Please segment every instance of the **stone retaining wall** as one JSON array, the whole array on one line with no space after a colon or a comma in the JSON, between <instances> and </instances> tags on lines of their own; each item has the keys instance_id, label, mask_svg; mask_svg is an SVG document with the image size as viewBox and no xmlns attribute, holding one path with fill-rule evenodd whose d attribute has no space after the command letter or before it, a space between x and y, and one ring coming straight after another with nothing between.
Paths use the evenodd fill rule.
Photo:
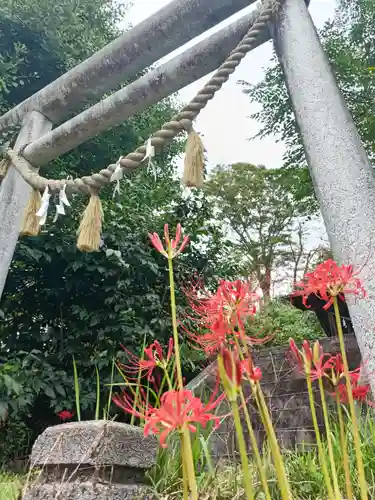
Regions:
<instances>
[{"instance_id":1,"label":"stone retaining wall","mask_svg":"<svg viewBox=\"0 0 375 500\"><path fill-rule=\"evenodd\" d=\"M270 411L279 442L285 447L294 447L300 445L305 445L313 441L314 435L305 378L292 368L287 358L288 348L274 348L270 349L264 349L254 353L254 363L261 368L263 375L261 383ZM216 459L228 457L232 458L236 452L236 441L232 418L226 418L214 435L212 441L213 453ZM212 364L202 372L199 376L192 380L189 385L198 395L202 392L209 392L215 387L216 377L216 365ZM346 350L351 368L357 367L361 360L356 340L353 335L346 335ZM263 441L264 435L259 417L249 398L249 408L252 421L260 445ZM340 351L338 338L325 338L320 341L325 351L334 354ZM219 414L226 414L230 410L223 404L218 410ZM318 417L321 424L322 418L318 404ZM320 401L318 396L315 401ZM243 429L246 433L246 425Z\"/></svg>"}]
</instances>

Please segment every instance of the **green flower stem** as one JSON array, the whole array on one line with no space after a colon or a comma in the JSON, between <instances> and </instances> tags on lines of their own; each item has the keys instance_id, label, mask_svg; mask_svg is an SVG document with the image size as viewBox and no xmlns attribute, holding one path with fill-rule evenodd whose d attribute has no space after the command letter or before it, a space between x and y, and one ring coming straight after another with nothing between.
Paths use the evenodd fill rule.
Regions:
<instances>
[{"instance_id":1,"label":"green flower stem","mask_svg":"<svg viewBox=\"0 0 375 500\"><path fill-rule=\"evenodd\" d=\"M183 384L182 371L179 341L177 322L176 302L175 295L175 288L173 268L173 263L172 252L169 244L168 257L169 276L170 290L171 314L172 318L172 322L174 345L175 356L176 362L176 367L178 387L179 390L183 390Z\"/></svg>"},{"instance_id":2,"label":"green flower stem","mask_svg":"<svg viewBox=\"0 0 375 500\"><path fill-rule=\"evenodd\" d=\"M198 495L194 464L190 435L190 433L187 427L184 427L182 431L183 433L184 446L183 447L184 456L182 459L185 464L188 481L189 486L191 494L190 500L198 500Z\"/></svg>"},{"instance_id":3,"label":"green flower stem","mask_svg":"<svg viewBox=\"0 0 375 500\"><path fill-rule=\"evenodd\" d=\"M306 371L306 378L310 405L312 420L316 438L318 448L318 452L323 474L327 489L328 496L329 500L335 500L330 478L329 476L325 453L323 448L319 429L316 412L311 379L310 374Z\"/></svg>"},{"instance_id":4,"label":"green flower stem","mask_svg":"<svg viewBox=\"0 0 375 500\"><path fill-rule=\"evenodd\" d=\"M254 496L252 484L252 480L249 466L249 462L246 447L242 426L238 407L236 399L231 401L231 406L236 432L237 442L238 444L241 461L243 471L243 475L244 487L247 500L254 500Z\"/></svg>"},{"instance_id":5,"label":"green flower stem","mask_svg":"<svg viewBox=\"0 0 375 500\"><path fill-rule=\"evenodd\" d=\"M138 399L142 375L142 370L138 370L137 383L136 390L135 392L136 396L134 400L133 410L137 409L136 408L136 402ZM144 336L143 346L141 352L141 354L140 361L144 361L144 352L146 345L147 339L146 332ZM134 414L134 412L131 416L130 425L134 425L135 419L136 418Z\"/></svg>"},{"instance_id":6,"label":"green flower stem","mask_svg":"<svg viewBox=\"0 0 375 500\"><path fill-rule=\"evenodd\" d=\"M168 263L169 273L170 295L171 308L172 324L174 344L178 390L183 391L183 384L181 360L179 342L177 323L177 317L175 291L174 275L173 270L173 255L171 246L169 242L168 249ZM189 486L191 494L191 500L198 500L198 496L196 478L193 457L190 437L190 433L187 427L182 428L182 439L184 440L184 444L182 450L183 455L182 459L185 463Z\"/></svg>"},{"instance_id":7,"label":"green flower stem","mask_svg":"<svg viewBox=\"0 0 375 500\"><path fill-rule=\"evenodd\" d=\"M114 376L115 362L115 358L113 358L112 362L111 379L110 388L108 398L107 408L105 418L104 417L105 420L109 418L110 416L110 409L112 402L113 384Z\"/></svg>"},{"instance_id":8,"label":"green flower stem","mask_svg":"<svg viewBox=\"0 0 375 500\"><path fill-rule=\"evenodd\" d=\"M336 390L336 402L338 418L339 422L340 434L340 441L343 458L343 463L345 476L346 492L347 500L353 500L353 494L351 480L349 463L349 459L347 447L347 439L343 417L340 399L337 389Z\"/></svg>"},{"instance_id":9,"label":"green flower stem","mask_svg":"<svg viewBox=\"0 0 375 500\"><path fill-rule=\"evenodd\" d=\"M182 464L183 485L183 500L189 500L189 488L187 472L186 468L185 455L186 455L185 451L184 442L184 438L183 434L180 433L181 458Z\"/></svg>"},{"instance_id":10,"label":"green flower stem","mask_svg":"<svg viewBox=\"0 0 375 500\"><path fill-rule=\"evenodd\" d=\"M343 361L345 378L349 405L351 415L353 430L353 437L356 456L357 465L360 489L361 500L368 500L367 488L367 484L365 476L363 460L360 444L360 440L358 424L354 403L354 401L350 379L348 362L346 354L345 345L337 297L333 297L333 303L337 330L340 344L340 348Z\"/></svg>"},{"instance_id":11,"label":"green flower stem","mask_svg":"<svg viewBox=\"0 0 375 500\"><path fill-rule=\"evenodd\" d=\"M80 402L80 390L78 374L77 367L74 355L73 358L73 366L74 382L75 394L76 406L77 420L81 422Z\"/></svg>"},{"instance_id":12,"label":"green flower stem","mask_svg":"<svg viewBox=\"0 0 375 500\"><path fill-rule=\"evenodd\" d=\"M162 367L164 374L164 376L163 380L167 382L169 392L173 390L173 386L172 381L169 375L168 371L166 367Z\"/></svg>"},{"instance_id":13,"label":"green flower stem","mask_svg":"<svg viewBox=\"0 0 375 500\"><path fill-rule=\"evenodd\" d=\"M258 445L254 431L251 421L248 408L246 402L242 387L240 393L241 402L244 412L246 422L252 446L252 450L257 464L266 500L272 500L269 489L267 478L261 456L258 447Z\"/></svg>"},{"instance_id":14,"label":"green flower stem","mask_svg":"<svg viewBox=\"0 0 375 500\"><path fill-rule=\"evenodd\" d=\"M260 412L267 436L270 444L273 457L281 495L283 500L291 500L292 496L288 479L286 473L283 459L276 436L273 425L259 382L256 381L254 393L258 408Z\"/></svg>"},{"instance_id":15,"label":"green flower stem","mask_svg":"<svg viewBox=\"0 0 375 500\"><path fill-rule=\"evenodd\" d=\"M291 500L292 497L288 479L287 478L285 470L284 463L273 427L272 421L269 415L268 410L259 382L254 383L256 384L251 384L252 389L260 414L271 448L274 459L276 472L277 474L280 490L283 500ZM250 358L251 354L248 345L242 340L242 344L245 350L247 357ZM237 337L235 337L237 346L240 354L241 359L244 359L241 350L239 342Z\"/></svg>"},{"instance_id":16,"label":"green flower stem","mask_svg":"<svg viewBox=\"0 0 375 500\"><path fill-rule=\"evenodd\" d=\"M335 462L334 457L332 444L331 429L330 425L328 412L322 378L319 378L318 382L320 391L324 421L325 425L328 450L329 459L333 483L334 493L337 500L343 499L340 493Z\"/></svg>"}]
</instances>

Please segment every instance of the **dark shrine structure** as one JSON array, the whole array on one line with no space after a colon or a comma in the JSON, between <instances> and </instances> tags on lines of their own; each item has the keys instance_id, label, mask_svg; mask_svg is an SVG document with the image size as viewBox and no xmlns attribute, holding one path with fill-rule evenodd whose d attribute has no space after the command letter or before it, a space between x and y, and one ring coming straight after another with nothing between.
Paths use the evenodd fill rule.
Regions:
<instances>
[{"instance_id":1,"label":"dark shrine structure","mask_svg":"<svg viewBox=\"0 0 375 500\"><path fill-rule=\"evenodd\" d=\"M287 297L293 306L303 311L308 310L313 311L316 315L321 326L325 333L329 337L333 337L337 336L337 331L333 305L325 311L324 306L327 302L312 294L308 297L306 306L303 304L301 296L296 296L290 295ZM352 323L347 305L345 300L339 300L340 315L344 334L354 334Z\"/></svg>"}]
</instances>

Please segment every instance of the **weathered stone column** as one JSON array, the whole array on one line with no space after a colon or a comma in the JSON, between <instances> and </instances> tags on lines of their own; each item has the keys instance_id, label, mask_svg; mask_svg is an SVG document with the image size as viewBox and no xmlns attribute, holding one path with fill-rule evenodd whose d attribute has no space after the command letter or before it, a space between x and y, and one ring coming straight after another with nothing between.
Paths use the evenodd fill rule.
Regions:
<instances>
[{"instance_id":1,"label":"weathered stone column","mask_svg":"<svg viewBox=\"0 0 375 500\"><path fill-rule=\"evenodd\" d=\"M0 299L2 294L7 276L19 235L24 211L28 203L31 192L31 188L14 168L10 167L0 187ZM51 130L52 124L46 117L37 111L33 111L26 116L16 142L15 147L15 151L40 137Z\"/></svg>"},{"instance_id":2,"label":"weathered stone column","mask_svg":"<svg viewBox=\"0 0 375 500\"><path fill-rule=\"evenodd\" d=\"M143 486L145 473L156 461L157 441L153 436L145 438L140 428L110 421L87 421L75 423L69 423L47 428L39 437L34 444L31 457L31 468L42 471L24 492L23 500L123 500L136 498ZM151 499L146 494L140 498Z\"/></svg>"},{"instance_id":3,"label":"weathered stone column","mask_svg":"<svg viewBox=\"0 0 375 500\"><path fill-rule=\"evenodd\" d=\"M284 0L279 17L272 30L279 59L282 65L297 123L299 127L310 171L334 255L339 263L353 263L365 285L368 295L365 300L354 300L352 296L347 297L350 313L363 360L367 363L373 395L375 392L375 177L352 118L339 90L327 57L322 47L304 0Z\"/></svg>"}]
</instances>

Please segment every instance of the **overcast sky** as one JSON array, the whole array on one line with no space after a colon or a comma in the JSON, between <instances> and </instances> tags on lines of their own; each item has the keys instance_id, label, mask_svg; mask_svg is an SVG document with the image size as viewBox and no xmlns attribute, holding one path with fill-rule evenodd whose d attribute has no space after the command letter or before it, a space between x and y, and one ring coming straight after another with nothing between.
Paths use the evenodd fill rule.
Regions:
<instances>
[{"instance_id":1,"label":"overcast sky","mask_svg":"<svg viewBox=\"0 0 375 500\"><path fill-rule=\"evenodd\" d=\"M275 137L271 137L261 140L247 140L259 131L260 124L247 117L259 108L255 105L250 103L247 97L242 93L241 88L237 83L238 80L244 80L254 84L261 80L268 65L272 54L271 42L269 42L250 52L230 79L209 103L196 120L196 130L204 135L204 143L207 150L209 163L213 165L224 163L234 163L240 161L257 164L263 164L269 167L277 167L281 165L284 148L283 144L277 143ZM133 0L133 5L126 19L135 25L172 1L170 0ZM333 15L336 2L335 0L311 0L310 12L315 23L319 29ZM178 94L183 102L190 101L210 77L209 75L186 87ZM193 41L194 43L240 16L247 10L253 10L254 5L207 32Z\"/></svg>"}]
</instances>

